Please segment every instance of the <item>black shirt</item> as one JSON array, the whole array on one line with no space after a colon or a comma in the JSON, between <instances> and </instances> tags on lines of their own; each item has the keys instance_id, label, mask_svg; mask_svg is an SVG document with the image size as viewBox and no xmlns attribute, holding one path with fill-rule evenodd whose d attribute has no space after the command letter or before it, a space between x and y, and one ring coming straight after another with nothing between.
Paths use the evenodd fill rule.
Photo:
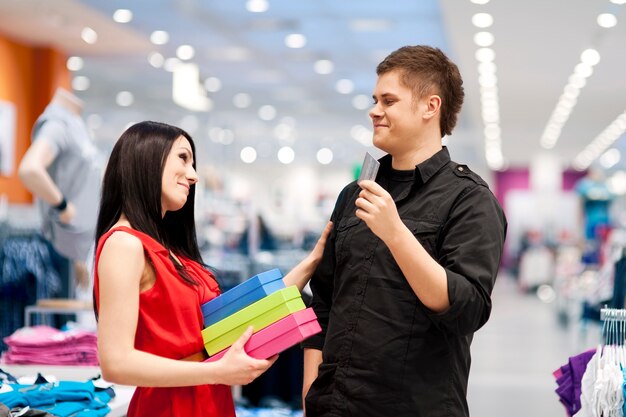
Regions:
<instances>
[{"instance_id":1,"label":"black shirt","mask_svg":"<svg viewBox=\"0 0 626 417\"><path fill-rule=\"evenodd\" d=\"M503 211L483 180L465 166L452 162L446 147L416 167L411 181L403 181L403 172L392 171L390 155L383 157L376 181L391 192L402 220L428 252L446 270L450 307L445 313L434 313L423 305L412 290L386 245L355 214L355 201L360 190L355 181L341 191L331 218L335 222L321 261L311 281L313 296L312 305L324 331L304 341L303 346L323 350L323 361L318 370L318 375L306 398L307 417L330 416L344 417L423 416L434 417L469 416L466 395L470 364L470 345L474 332L486 322L492 309L490 295L495 281L504 244L506 221Z\"/></svg>"}]
</instances>

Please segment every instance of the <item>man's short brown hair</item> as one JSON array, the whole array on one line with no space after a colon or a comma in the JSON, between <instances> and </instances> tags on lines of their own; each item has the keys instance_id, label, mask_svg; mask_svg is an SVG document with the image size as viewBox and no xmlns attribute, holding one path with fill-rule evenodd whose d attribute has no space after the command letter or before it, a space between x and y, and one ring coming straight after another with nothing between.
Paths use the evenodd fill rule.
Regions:
<instances>
[{"instance_id":1,"label":"man's short brown hair","mask_svg":"<svg viewBox=\"0 0 626 417\"><path fill-rule=\"evenodd\" d=\"M438 94L442 100L440 112L440 128L442 137L451 133L456 124L458 115L461 109L464 97L463 81L458 68L440 49L428 46L420 45L416 46L405 46L389 54L377 67L376 71L378 76L394 70L401 71L401 83L413 91L414 100L422 98L429 94Z\"/></svg>"}]
</instances>

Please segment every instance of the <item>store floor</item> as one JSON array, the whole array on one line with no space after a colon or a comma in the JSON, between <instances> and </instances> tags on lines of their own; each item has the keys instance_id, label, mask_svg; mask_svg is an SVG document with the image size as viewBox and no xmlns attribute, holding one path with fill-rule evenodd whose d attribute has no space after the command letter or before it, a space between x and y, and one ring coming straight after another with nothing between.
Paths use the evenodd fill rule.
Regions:
<instances>
[{"instance_id":1,"label":"store floor","mask_svg":"<svg viewBox=\"0 0 626 417\"><path fill-rule=\"evenodd\" d=\"M566 415L554 391L556 387L552 372L567 361L568 357L593 347L600 341L599 325L593 324L584 327L576 320L566 327L559 325L555 303L542 303L534 293L526 294L519 291L514 280L504 275L498 279L493 296L493 310L489 322L476 333L472 347L473 359L468 391L470 414L474 417L558 417Z\"/></svg>"}]
</instances>

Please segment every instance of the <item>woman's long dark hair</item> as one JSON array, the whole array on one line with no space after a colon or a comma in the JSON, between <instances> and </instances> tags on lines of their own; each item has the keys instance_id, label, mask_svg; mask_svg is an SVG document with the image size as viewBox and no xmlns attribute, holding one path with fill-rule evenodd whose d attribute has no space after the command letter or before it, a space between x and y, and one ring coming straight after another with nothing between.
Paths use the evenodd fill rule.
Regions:
<instances>
[{"instance_id":1,"label":"woman's long dark hair","mask_svg":"<svg viewBox=\"0 0 626 417\"><path fill-rule=\"evenodd\" d=\"M118 220L123 212L133 228L150 236L176 255L180 255L204 265L197 242L194 219L195 183L191 185L186 203L181 209L173 212L168 211L163 218L161 203L162 177L166 160L175 141L182 136L188 140L195 156L195 145L189 134L177 127L162 123L150 121L144 121L129 127L121 136L113 148L104 176L95 238L97 246L99 240ZM178 262L173 262L184 281L190 284L198 284ZM192 166L196 167L195 158Z\"/></svg>"}]
</instances>

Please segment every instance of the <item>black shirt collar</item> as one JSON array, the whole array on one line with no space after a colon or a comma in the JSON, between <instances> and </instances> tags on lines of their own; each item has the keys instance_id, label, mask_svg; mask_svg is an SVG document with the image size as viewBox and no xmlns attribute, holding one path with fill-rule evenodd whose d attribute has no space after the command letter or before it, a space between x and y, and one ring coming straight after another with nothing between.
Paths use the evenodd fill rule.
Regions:
<instances>
[{"instance_id":1,"label":"black shirt collar","mask_svg":"<svg viewBox=\"0 0 626 417\"><path fill-rule=\"evenodd\" d=\"M417 165L415 171L415 182L424 184L436 173L451 160L449 152L444 145L441 150L436 153L428 159ZM388 154L380 159L381 166L381 170L387 174L391 172L392 156Z\"/></svg>"}]
</instances>

